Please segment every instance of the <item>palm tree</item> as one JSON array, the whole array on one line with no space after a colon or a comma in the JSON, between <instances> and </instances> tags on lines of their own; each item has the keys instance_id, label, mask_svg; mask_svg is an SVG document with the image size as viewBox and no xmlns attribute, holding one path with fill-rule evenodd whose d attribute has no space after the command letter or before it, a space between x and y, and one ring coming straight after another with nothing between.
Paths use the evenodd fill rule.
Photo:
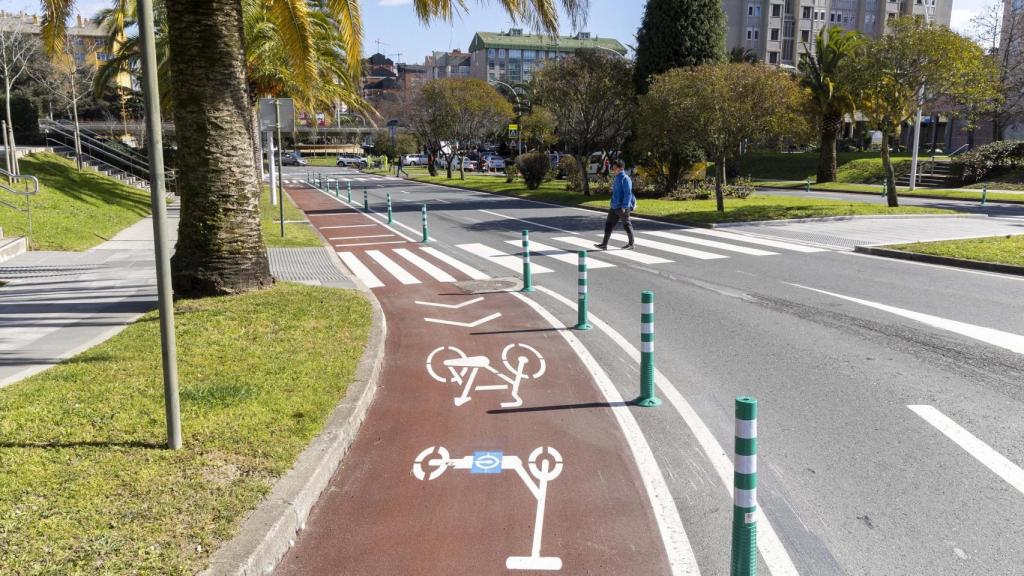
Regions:
<instances>
[{"instance_id":1,"label":"palm tree","mask_svg":"<svg viewBox=\"0 0 1024 576\"><path fill-rule=\"evenodd\" d=\"M728 54L728 61L732 63L757 63L759 60L757 53L750 49L741 47L733 47Z\"/></svg>"},{"instance_id":2,"label":"palm tree","mask_svg":"<svg viewBox=\"0 0 1024 576\"><path fill-rule=\"evenodd\" d=\"M272 281L260 228L259 209L260 184L255 177L254 148L250 135L252 122L244 36L245 0L177 0L166 3L169 58L179 156L179 185L183 197L179 237L172 263L172 282L178 296L199 296L237 293L269 285ZM279 37L290 66L303 85L313 85L317 71L316 50L311 11L323 11L337 28L350 78L357 78L361 57L362 30L359 0L262 0L268 17L277 23ZM558 12L552 0L496 0L516 22L522 20L553 33L558 32ZM75 0L45 0L42 31L43 43L52 55L64 43L67 21L74 8ZM413 0L418 17L425 22L435 19L450 20L467 6L460 0ZM574 27L583 23L587 5L586 0L560 0Z\"/></svg>"},{"instance_id":3,"label":"palm tree","mask_svg":"<svg viewBox=\"0 0 1024 576\"><path fill-rule=\"evenodd\" d=\"M797 68L802 73L801 84L808 92L817 118L820 132L820 144L817 183L831 182L836 179L837 164L836 159L836 141L843 124L844 115L855 112L856 101L849 81L844 75L849 64L863 45L863 38L858 32L845 30L837 25L822 30L817 36L813 53L806 44Z\"/></svg>"}]
</instances>

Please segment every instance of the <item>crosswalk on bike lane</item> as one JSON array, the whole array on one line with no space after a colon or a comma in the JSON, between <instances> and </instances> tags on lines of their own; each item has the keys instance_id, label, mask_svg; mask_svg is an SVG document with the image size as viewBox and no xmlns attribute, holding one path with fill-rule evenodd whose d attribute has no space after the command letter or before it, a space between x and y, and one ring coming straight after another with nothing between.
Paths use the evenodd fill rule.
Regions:
<instances>
[{"instance_id":1,"label":"crosswalk on bike lane","mask_svg":"<svg viewBox=\"0 0 1024 576\"><path fill-rule=\"evenodd\" d=\"M688 541L659 470L627 407L600 371L571 345L572 341L513 292L473 290L472 282L489 282L440 252L423 251L416 242L352 247L335 250L358 256L367 273L384 278L394 273L387 261L402 260L421 272L414 282L387 282L371 288L384 310L387 326L384 361L374 402L355 442L310 515L304 530L278 567L276 574L489 574L549 571L570 574L697 574ZM355 244L343 237L386 234L390 228L313 189L295 188L289 194L332 243Z\"/></svg>"}]
</instances>

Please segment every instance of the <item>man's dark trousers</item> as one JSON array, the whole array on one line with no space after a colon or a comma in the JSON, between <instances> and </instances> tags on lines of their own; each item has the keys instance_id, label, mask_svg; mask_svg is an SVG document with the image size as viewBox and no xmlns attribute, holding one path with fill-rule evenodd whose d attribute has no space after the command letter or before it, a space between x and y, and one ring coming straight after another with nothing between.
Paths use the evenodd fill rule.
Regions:
<instances>
[{"instance_id":1,"label":"man's dark trousers","mask_svg":"<svg viewBox=\"0 0 1024 576\"><path fill-rule=\"evenodd\" d=\"M628 245L634 245L634 234L631 222L629 217L630 213L630 209L609 209L605 227L602 245L607 246L609 240L613 230L621 219L625 231L628 237Z\"/></svg>"}]
</instances>

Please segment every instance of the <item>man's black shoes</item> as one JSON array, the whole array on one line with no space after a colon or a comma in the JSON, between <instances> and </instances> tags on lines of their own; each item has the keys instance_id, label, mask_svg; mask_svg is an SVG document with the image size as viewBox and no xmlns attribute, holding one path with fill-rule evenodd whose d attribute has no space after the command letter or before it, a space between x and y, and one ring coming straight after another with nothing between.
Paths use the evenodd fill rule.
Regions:
<instances>
[{"instance_id":1,"label":"man's black shoes","mask_svg":"<svg viewBox=\"0 0 1024 576\"><path fill-rule=\"evenodd\" d=\"M634 250L634 246L631 242L630 244L627 244L622 247L622 250Z\"/></svg>"},{"instance_id":2,"label":"man's black shoes","mask_svg":"<svg viewBox=\"0 0 1024 576\"><path fill-rule=\"evenodd\" d=\"M607 250L607 245L605 244L597 243L599 244L594 244L594 247L599 249L602 250Z\"/></svg>"}]
</instances>

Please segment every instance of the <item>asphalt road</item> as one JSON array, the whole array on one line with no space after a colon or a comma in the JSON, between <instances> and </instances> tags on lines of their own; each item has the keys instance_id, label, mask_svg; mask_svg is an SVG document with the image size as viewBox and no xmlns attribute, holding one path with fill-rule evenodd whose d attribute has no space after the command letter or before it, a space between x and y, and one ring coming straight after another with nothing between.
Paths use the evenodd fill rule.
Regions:
<instances>
[{"instance_id":1,"label":"asphalt road","mask_svg":"<svg viewBox=\"0 0 1024 576\"><path fill-rule=\"evenodd\" d=\"M747 394L759 399L759 503L780 544L772 545L767 523L761 521L761 573L819 575L1019 574L1024 561L1024 438L1024 316L1020 311L1023 278L944 268L833 251L808 252L747 237L711 236L660 223L637 221L639 263L620 251L591 252L591 259L610 266L590 269L591 314L602 321L596 329L577 334L627 398L638 393L638 365L628 348L639 347L640 291L656 291L656 364L667 380L659 382L662 407L633 410L669 485L703 575L729 572L734 397ZM383 211L385 194L392 194L399 231L411 236L420 232L420 205L427 203L432 246L496 277L517 275L490 252L517 256L521 230L529 228L535 264L551 269L535 275L535 300L571 326L575 316L576 273L571 251L598 240L604 217L595 212L347 172L357 200L368 190L372 210ZM546 247L571 250L564 262L539 253ZM652 232L684 235L691 240L653 236ZM285 178L298 178L305 170L286 169ZM681 247L706 253L701 260ZM695 244L693 238L720 244Z\"/></svg>"}]
</instances>

